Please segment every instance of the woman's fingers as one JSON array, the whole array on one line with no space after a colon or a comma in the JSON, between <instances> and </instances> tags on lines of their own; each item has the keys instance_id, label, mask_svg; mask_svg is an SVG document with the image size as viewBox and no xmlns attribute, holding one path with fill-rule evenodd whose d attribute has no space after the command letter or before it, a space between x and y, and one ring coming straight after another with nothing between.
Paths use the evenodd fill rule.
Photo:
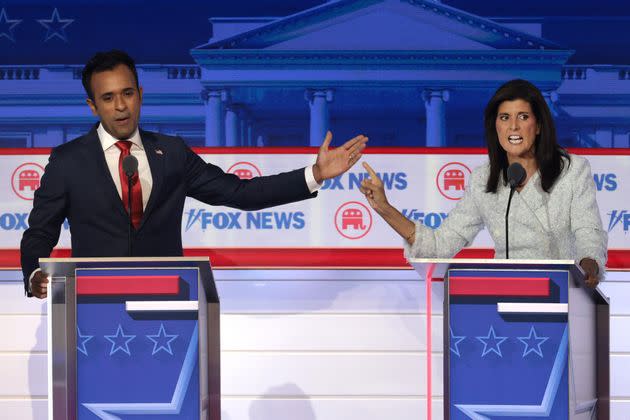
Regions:
<instances>
[{"instance_id":1,"label":"woman's fingers","mask_svg":"<svg viewBox=\"0 0 630 420\"><path fill-rule=\"evenodd\" d=\"M376 180L380 178L378 176L372 167L366 162L363 162L363 167L367 170L369 175L372 180Z\"/></svg>"}]
</instances>

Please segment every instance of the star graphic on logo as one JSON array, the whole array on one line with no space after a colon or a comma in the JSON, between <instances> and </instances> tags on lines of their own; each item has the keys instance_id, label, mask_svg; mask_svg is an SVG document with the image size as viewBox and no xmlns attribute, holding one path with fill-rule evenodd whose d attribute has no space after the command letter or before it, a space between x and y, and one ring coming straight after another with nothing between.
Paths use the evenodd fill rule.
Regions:
<instances>
[{"instance_id":1,"label":"star graphic on logo","mask_svg":"<svg viewBox=\"0 0 630 420\"><path fill-rule=\"evenodd\" d=\"M163 324L161 323L158 334L156 335L147 335L147 337L154 342L154 346L153 350L152 355L154 355L161 350L165 350L168 354L173 355L171 347L171 342L176 339L179 335L170 335L166 334Z\"/></svg>"},{"instance_id":2,"label":"star graphic on logo","mask_svg":"<svg viewBox=\"0 0 630 420\"><path fill-rule=\"evenodd\" d=\"M55 8L50 19L38 19L37 21L48 30L45 37L44 42L46 42L55 37L57 37L63 41L67 43L67 36L64 29L74 21L74 19L61 19L58 12L57 8Z\"/></svg>"},{"instance_id":3,"label":"star graphic on logo","mask_svg":"<svg viewBox=\"0 0 630 420\"><path fill-rule=\"evenodd\" d=\"M460 353L459 351L458 344L466 338L465 336L455 336L451 327L449 327L450 333L450 350L459 357L460 357Z\"/></svg>"},{"instance_id":4,"label":"star graphic on logo","mask_svg":"<svg viewBox=\"0 0 630 420\"><path fill-rule=\"evenodd\" d=\"M12 42L16 42L13 33L13 28L22 22L22 20L14 19L13 20L9 19L6 12L3 7L0 11L0 38L5 37Z\"/></svg>"},{"instance_id":5,"label":"star graphic on logo","mask_svg":"<svg viewBox=\"0 0 630 420\"><path fill-rule=\"evenodd\" d=\"M493 326L491 325L487 336L476 336L477 339L485 345L483 350L482 357L492 352L496 353L499 357L503 357L500 348L500 344L504 342L509 337L504 337L496 336Z\"/></svg>"},{"instance_id":6,"label":"star graphic on logo","mask_svg":"<svg viewBox=\"0 0 630 420\"><path fill-rule=\"evenodd\" d=\"M90 335L82 335L78 326L77 327L77 341L81 343L77 345L77 350L84 354L84 355L88 356L88 354L87 350L85 346L87 342L91 340L94 336Z\"/></svg>"},{"instance_id":7,"label":"star graphic on logo","mask_svg":"<svg viewBox=\"0 0 630 420\"><path fill-rule=\"evenodd\" d=\"M542 351L540 347L550 337L537 336L533 325L530 330L529 336L525 337L517 337L518 340L525 344L525 348L523 353L523 357L527 356L529 353L533 352L538 355L542 358L543 356Z\"/></svg>"},{"instance_id":8,"label":"star graphic on logo","mask_svg":"<svg viewBox=\"0 0 630 420\"><path fill-rule=\"evenodd\" d=\"M136 337L135 335L125 335L120 324L119 324L115 335L109 335L103 336L112 343L112 347L110 351L110 356L117 352L117 351L121 350L130 356L130 352L128 347L128 343Z\"/></svg>"}]
</instances>

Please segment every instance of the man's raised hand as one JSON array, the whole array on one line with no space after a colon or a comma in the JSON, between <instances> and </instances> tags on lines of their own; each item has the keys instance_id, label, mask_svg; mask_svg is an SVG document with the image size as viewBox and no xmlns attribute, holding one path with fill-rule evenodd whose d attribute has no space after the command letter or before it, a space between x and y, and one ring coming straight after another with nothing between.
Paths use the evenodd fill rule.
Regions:
<instances>
[{"instance_id":1,"label":"man's raised hand","mask_svg":"<svg viewBox=\"0 0 630 420\"><path fill-rule=\"evenodd\" d=\"M324 180L333 178L347 171L361 158L363 149L365 148L368 138L363 135L359 135L346 142L342 146L332 149L328 149L332 140L332 133L328 131L318 153L316 162L313 168L313 175L317 183L321 184Z\"/></svg>"}]
</instances>

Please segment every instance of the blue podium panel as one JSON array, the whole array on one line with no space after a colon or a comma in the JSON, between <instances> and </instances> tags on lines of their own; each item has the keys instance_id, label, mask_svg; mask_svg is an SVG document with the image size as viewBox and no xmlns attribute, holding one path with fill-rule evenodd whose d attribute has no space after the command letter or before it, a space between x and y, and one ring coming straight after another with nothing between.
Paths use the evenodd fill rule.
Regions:
<instances>
[{"instance_id":1,"label":"blue podium panel","mask_svg":"<svg viewBox=\"0 0 630 420\"><path fill-rule=\"evenodd\" d=\"M199 419L199 393L200 386L198 357L199 339L198 312L194 310L173 309L177 304L198 301L198 269L178 268L126 269L76 269L77 415L79 419ZM142 303L150 303L150 310L143 309Z\"/></svg>"},{"instance_id":2,"label":"blue podium panel","mask_svg":"<svg viewBox=\"0 0 630 420\"><path fill-rule=\"evenodd\" d=\"M511 270L452 270L448 271L447 284L448 295L447 330L449 349L447 360L447 374L449 398L448 417L453 420L468 419L484 420L501 418L520 419L542 418L567 420L569 411L568 369L568 315L569 271Z\"/></svg>"}]
</instances>

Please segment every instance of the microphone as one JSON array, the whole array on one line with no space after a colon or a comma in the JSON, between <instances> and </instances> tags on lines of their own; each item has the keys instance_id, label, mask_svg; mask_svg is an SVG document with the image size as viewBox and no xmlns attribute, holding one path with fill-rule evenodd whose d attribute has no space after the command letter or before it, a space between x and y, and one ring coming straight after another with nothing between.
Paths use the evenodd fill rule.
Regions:
<instances>
[{"instance_id":1,"label":"microphone","mask_svg":"<svg viewBox=\"0 0 630 420\"><path fill-rule=\"evenodd\" d=\"M123 172L127 175L128 195L128 214L129 218L128 233L128 256L131 257L132 255L132 233L133 229L132 212L132 184L133 178L136 174L138 170L138 162L137 158L130 154L123 158L122 164Z\"/></svg>"},{"instance_id":2,"label":"microphone","mask_svg":"<svg viewBox=\"0 0 630 420\"><path fill-rule=\"evenodd\" d=\"M516 162L510 165L507 170L507 174L508 182L510 186L510 193L505 217L506 255L506 259L509 259L509 213L511 201L514 193L517 187L521 185L524 180L526 176L526 172L522 165Z\"/></svg>"},{"instance_id":3,"label":"microphone","mask_svg":"<svg viewBox=\"0 0 630 420\"><path fill-rule=\"evenodd\" d=\"M138 168L138 162L137 158L130 154L130 155L127 156L123 158L122 164L123 170L127 176L128 177L133 177L136 172L137 172Z\"/></svg>"},{"instance_id":4,"label":"microphone","mask_svg":"<svg viewBox=\"0 0 630 420\"><path fill-rule=\"evenodd\" d=\"M515 162L510 165L507 170L507 176L511 189L518 187L524 180L526 176L526 172L521 164ZM124 166L124 161L123 164Z\"/></svg>"}]
</instances>

